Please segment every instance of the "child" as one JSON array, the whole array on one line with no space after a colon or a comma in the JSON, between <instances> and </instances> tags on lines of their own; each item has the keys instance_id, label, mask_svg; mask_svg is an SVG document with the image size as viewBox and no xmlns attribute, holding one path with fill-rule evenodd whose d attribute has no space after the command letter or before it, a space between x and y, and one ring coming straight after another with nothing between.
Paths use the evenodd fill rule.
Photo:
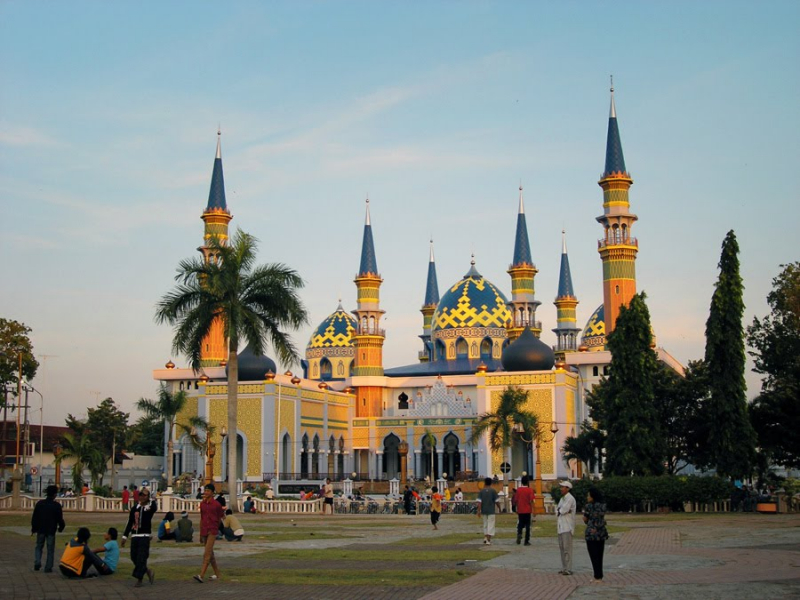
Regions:
<instances>
[{"instance_id":1,"label":"child","mask_svg":"<svg viewBox=\"0 0 800 600\"><path fill-rule=\"evenodd\" d=\"M99 572L103 572L105 565L101 559L88 547L87 543L91 536L89 529L84 526L78 529L75 537L70 540L67 544L59 564L60 571L65 577L72 578L80 578L95 577L98 575L88 573L90 567L94 564Z\"/></svg>"},{"instance_id":2,"label":"child","mask_svg":"<svg viewBox=\"0 0 800 600\"><path fill-rule=\"evenodd\" d=\"M175 540L176 536L172 526L172 521L174 521L174 513L170 511L166 513L164 518L159 525L157 536L159 542L166 540Z\"/></svg>"},{"instance_id":3,"label":"child","mask_svg":"<svg viewBox=\"0 0 800 600\"><path fill-rule=\"evenodd\" d=\"M442 508L442 495L438 493L438 489L435 485L431 490L431 497L432 501L430 511L431 522L434 530L438 530L438 523Z\"/></svg>"},{"instance_id":4,"label":"child","mask_svg":"<svg viewBox=\"0 0 800 600\"><path fill-rule=\"evenodd\" d=\"M117 540L118 536L117 528L111 527L104 535L105 545L92 551L98 553L105 552L105 558L102 562L102 566L97 567L98 571L101 575L112 575L116 570L118 564L120 551Z\"/></svg>"}]
</instances>

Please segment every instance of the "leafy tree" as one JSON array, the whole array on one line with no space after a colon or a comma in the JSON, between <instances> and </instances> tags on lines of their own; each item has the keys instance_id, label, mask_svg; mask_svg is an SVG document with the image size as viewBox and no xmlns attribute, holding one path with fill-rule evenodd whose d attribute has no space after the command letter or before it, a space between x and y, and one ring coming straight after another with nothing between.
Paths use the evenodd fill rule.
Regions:
<instances>
[{"instance_id":1,"label":"leafy tree","mask_svg":"<svg viewBox=\"0 0 800 600\"><path fill-rule=\"evenodd\" d=\"M570 436L566 438L562 450L562 456L565 461L570 461L575 460L583 464L589 473L594 472L597 467L602 468L602 452L605 442L605 434L597 428L591 425L588 421L584 421L581 425L581 432L576 436Z\"/></svg>"},{"instance_id":2,"label":"leafy tree","mask_svg":"<svg viewBox=\"0 0 800 600\"><path fill-rule=\"evenodd\" d=\"M642 293L633 296L628 306L621 308L614 330L608 337L608 347L612 355L609 376L595 391L595 400L600 402L592 416L606 432L606 460L604 468L604 475L657 475L663 473L664 447L663 434L655 404L655 385L659 367L656 353L651 347L652 337L649 312L645 302L646 295Z\"/></svg>"},{"instance_id":3,"label":"leafy tree","mask_svg":"<svg viewBox=\"0 0 800 600\"><path fill-rule=\"evenodd\" d=\"M177 418L180 412L185 408L188 398L186 392L182 390L174 393L170 392L166 385L162 384L158 391L157 401L141 398L137 403L137 408L143 412L149 418L161 424L163 437L164 426L166 422L167 436L167 485L172 486L172 477L174 444L173 439L176 426L187 432L193 427L206 427L206 420L200 417L190 417L187 422L181 425L177 423Z\"/></svg>"},{"instance_id":4,"label":"leafy tree","mask_svg":"<svg viewBox=\"0 0 800 600\"><path fill-rule=\"evenodd\" d=\"M773 281L773 290L766 296L772 312L761 320L755 318L752 325L748 327L748 343L754 349L750 353L755 359L755 372L765 375L760 394L750 407L751 420L758 436L759 445L774 461L787 467L800 468L800 261L783 266L783 270Z\"/></svg>"},{"instance_id":5,"label":"leafy tree","mask_svg":"<svg viewBox=\"0 0 800 600\"><path fill-rule=\"evenodd\" d=\"M531 439L539 434L538 419L534 414L525 408L528 397L528 392L518 387L509 386L501 393L497 410L479 416L473 427L471 442L475 443L488 433L489 446L493 452L505 451L505 461L511 464L511 449L514 438L514 424L521 424L524 432ZM503 473L504 490L508 490L508 473ZM508 495L506 495L506 510L509 500Z\"/></svg>"},{"instance_id":6,"label":"leafy tree","mask_svg":"<svg viewBox=\"0 0 800 600\"><path fill-rule=\"evenodd\" d=\"M84 469L89 469L92 479L91 483L94 487L101 478L101 473L105 471L105 461L102 453L92 439L92 435L85 426L81 426L80 421L73 421L71 425L68 418L68 426L73 429L73 432L65 434L62 439L62 450L59 456L59 463L64 460L73 460L72 473L73 487L78 494L83 486L83 478L82 474Z\"/></svg>"},{"instance_id":7,"label":"leafy tree","mask_svg":"<svg viewBox=\"0 0 800 600\"><path fill-rule=\"evenodd\" d=\"M142 416L137 421L129 430L127 442L127 449L136 454L151 456L163 456L164 449L163 445L164 435L164 426L163 421L152 419L146 416Z\"/></svg>"},{"instance_id":8,"label":"leafy tree","mask_svg":"<svg viewBox=\"0 0 800 600\"><path fill-rule=\"evenodd\" d=\"M699 409L700 437L703 441L697 456L699 466L716 467L718 474L741 479L750 474L755 458L756 435L749 419L746 400L744 331L742 322L744 308L742 279L739 272L738 245L734 232L730 230L724 239L719 264L720 271L713 295L706 327L706 345L704 362L707 373L708 395L702 402Z\"/></svg>"},{"instance_id":9,"label":"leafy tree","mask_svg":"<svg viewBox=\"0 0 800 600\"><path fill-rule=\"evenodd\" d=\"M88 416L86 426L94 443L102 454L105 462L112 458L114 447L120 448L124 447L128 434L128 425L129 413L122 412L116 405L113 399L109 397L104 400L96 407L87 409Z\"/></svg>"},{"instance_id":10,"label":"leafy tree","mask_svg":"<svg viewBox=\"0 0 800 600\"><path fill-rule=\"evenodd\" d=\"M22 359L22 371L23 379L29 381L35 377L39 364L33 353L33 346L29 337L32 330L24 324L17 321L0 318L0 386L16 395L19 378L20 354ZM7 401L7 395L3 394L0 398L0 408L4 407Z\"/></svg>"},{"instance_id":11,"label":"leafy tree","mask_svg":"<svg viewBox=\"0 0 800 600\"><path fill-rule=\"evenodd\" d=\"M240 341L247 341L255 355L263 355L267 337L283 363L291 364L299 359L298 351L283 329L287 327L295 329L307 323L309 317L297 292L305 283L295 271L281 264L255 266L257 242L253 236L237 230L229 245L214 236L210 240L211 253L218 259L207 262L200 257L180 262L176 279L180 284L157 303L156 322L174 325L173 351L189 356L191 366L196 372L200 370L202 344L215 322L221 321L228 345L228 388L227 415L228 429L233 436L237 430L238 398L238 350ZM228 488L235 491L237 467L236 443L228 444ZM236 503L232 503L232 509L236 510Z\"/></svg>"}]
</instances>

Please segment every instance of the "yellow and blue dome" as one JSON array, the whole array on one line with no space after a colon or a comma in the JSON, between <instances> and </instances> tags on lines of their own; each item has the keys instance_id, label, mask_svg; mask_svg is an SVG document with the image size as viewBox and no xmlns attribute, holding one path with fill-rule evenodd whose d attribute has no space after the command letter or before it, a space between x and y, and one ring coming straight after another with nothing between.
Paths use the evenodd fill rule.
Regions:
<instances>
[{"instance_id":1,"label":"yellow and blue dome","mask_svg":"<svg viewBox=\"0 0 800 600\"><path fill-rule=\"evenodd\" d=\"M312 334L306 349L306 359L303 363L307 378L325 380L341 380L350 376L355 355L355 349L352 337L355 332L356 322L355 318L346 312L340 303L336 311L322 321Z\"/></svg>"},{"instance_id":2,"label":"yellow and blue dome","mask_svg":"<svg viewBox=\"0 0 800 600\"><path fill-rule=\"evenodd\" d=\"M604 306L602 303L595 311L589 319L582 333L581 341L581 345L586 346L589 351L598 351L605 350L606 340L606 331L604 317Z\"/></svg>"},{"instance_id":3,"label":"yellow and blue dome","mask_svg":"<svg viewBox=\"0 0 800 600\"><path fill-rule=\"evenodd\" d=\"M340 302L336 311L323 320L320 324L314 331L311 336L307 349L318 348L343 347L353 347L352 335L355 331L356 321L354 317L345 312Z\"/></svg>"}]
</instances>

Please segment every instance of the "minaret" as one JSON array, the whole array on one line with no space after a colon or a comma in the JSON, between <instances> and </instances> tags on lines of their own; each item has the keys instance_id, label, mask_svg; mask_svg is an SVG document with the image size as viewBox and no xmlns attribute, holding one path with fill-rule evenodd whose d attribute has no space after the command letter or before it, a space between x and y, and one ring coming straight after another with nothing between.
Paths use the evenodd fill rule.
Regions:
<instances>
[{"instance_id":1,"label":"minaret","mask_svg":"<svg viewBox=\"0 0 800 600\"><path fill-rule=\"evenodd\" d=\"M222 244L227 243L228 237L228 225L232 218L226 203L221 153L221 132L218 128L218 136L216 152L207 206L201 217L205 224L203 245L198 248L207 262L215 260L210 244L211 238L217 238ZM201 350L201 366L217 366L228 357L227 345L221 320L215 320L208 335L203 342Z\"/></svg>"},{"instance_id":2,"label":"minaret","mask_svg":"<svg viewBox=\"0 0 800 600\"><path fill-rule=\"evenodd\" d=\"M512 314L512 322L508 328L508 336L510 341L515 340L526 327L530 327L536 338L541 335L541 323L536 321L535 315L537 307L542 303L535 300L534 278L539 271L532 261L524 208L522 184L519 188L519 209L517 223L513 261L507 272L511 276L512 292L509 307Z\"/></svg>"},{"instance_id":3,"label":"minaret","mask_svg":"<svg viewBox=\"0 0 800 600\"><path fill-rule=\"evenodd\" d=\"M432 358L433 352L431 342L431 325L432 317L438 305L440 299L439 295L433 247L433 241L431 238L430 243L430 255L428 269L426 290L424 302L420 311L423 316L423 334L419 336L423 340L424 349L419 354L419 358L420 362L429 362Z\"/></svg>"},{"instance_id":4,"label":"minaret","mask_svg":"<svg viewBox=\"0 0 800 600\"><path fill-rule=\"evenodd\" d=\"M638 217L630 212L628 192L633 180L626 170L615 109L613 81L612 77L610 90L611 96L606 155L605 170L598 184L603 188L603 201L604 214L596 219L604 228L604 239L599 241L598 248L603 266L604 315L606 336L613 331L621 306L628 304L636 292L635 262L638 251L638 241L631 236L631 227Z\"/></svg>"},{"instance_id":5,"label":"minaret","mask_svg":"<svg viewBox=\"0 0 800 600\"><path fill-rule=\"evenodd\" d=\"M382 349L385 339L385 332L380 326L380 320L384 312L380 307L380 287L383 281L378 272L370 220L369 203L367 198L366 215L362 246L360 269L354 281L357 288L357 309L353 311L357 321L356 332L354 336L355 356L353 377L363 380L353 382L356 388L356 417L375 417L382 415L382 389L380 381L370 382L371 377L383 377Z\"/></svg>"},{"instance_id":6,"label":"minaret","mask_svg":"<svg viewBox=\"0 0 800 600\"><path fill-rule=\"evenodd\" d=\"M557 336L557 343L555 350L558 358L562 358L565 353L577 351L578 336L581 330L577 325L576 305L579 303L575 295L572 282L566 244L565 231L562 230L562 250L558 291L554 303L557 309L557 327L552 330Z\"/></svg>"}]
</instances>

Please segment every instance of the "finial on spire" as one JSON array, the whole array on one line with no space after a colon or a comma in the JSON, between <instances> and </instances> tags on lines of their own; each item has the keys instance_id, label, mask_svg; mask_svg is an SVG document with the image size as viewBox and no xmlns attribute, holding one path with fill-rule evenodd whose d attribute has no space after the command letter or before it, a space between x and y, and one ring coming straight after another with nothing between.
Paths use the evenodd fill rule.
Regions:
<instances>
[{"instance_id":1,"label":"finial on spire","mask_svg":"<svg viewBox=\"0 0 800 600\"><path fill-rule=\"evenodd\" d=\"M367 193L366 204L366 216L365 225L369 226L371 225L369 207L370 200L369 199L368 195Z\"/></svg>"},{"instance_id":2,"label":"finial on spire","mask_svg":"<svg viewBox=\"0 0 800 600\"><path fill-rule=\"evenodd\" d=\"M435 262L434 256L433 241L432 237L431 235L430 244L430 261L428 261L432 263Z\"/></svg>"},{"instance_id":3,"label":"finial on spire","mask_svg":"<svg viewBox=\"0 0 800 600\"><path fill-rule=\"evenodd\" d=\"M471 258L470 265L474 267L476 263L475 258L475 254L473 253L471 254Z\"/></svg>"},{"instance_id":4,"label":"finial on spire","mask_svg":"<svg viewBox=\"0 0 800 600\"><path fill-rule=\"evenodd\" d=\"M613 75L610 75L610 91L611 97L609 118L616 118L616 116L614 96Z\"/></svg>"},{"instance_id":5,"label":"finial on spire","mask_svg":"<svg viewBox=\"0 0 800 600\"><path fill-rule=\"evenodd\" d=\"M221 159L221 124L218 124L218 129L217 133L218 137L216 153L216 157L214 158Z\"/></svg>"},{"instance_id":6,"label":"finial on spire","mask_svg":"<svg viewBox=\"0 0 800 600\"><path fill-rule=\"evenodd\" d=\"M519 209L518 213L520 214L524 214L523 192L523 188L520 180L519 193Z\"/></svg>"},{"instance_id":7,"label":"finial on spire","mask_svg":"<svg viewBox=\"0 0 800 600\"><path fill-rule=\"evenodd\" d=\"M567 254L566 238L565 233L565 229L562 229L562 254Z\"/></svg>"}]
</instances>

